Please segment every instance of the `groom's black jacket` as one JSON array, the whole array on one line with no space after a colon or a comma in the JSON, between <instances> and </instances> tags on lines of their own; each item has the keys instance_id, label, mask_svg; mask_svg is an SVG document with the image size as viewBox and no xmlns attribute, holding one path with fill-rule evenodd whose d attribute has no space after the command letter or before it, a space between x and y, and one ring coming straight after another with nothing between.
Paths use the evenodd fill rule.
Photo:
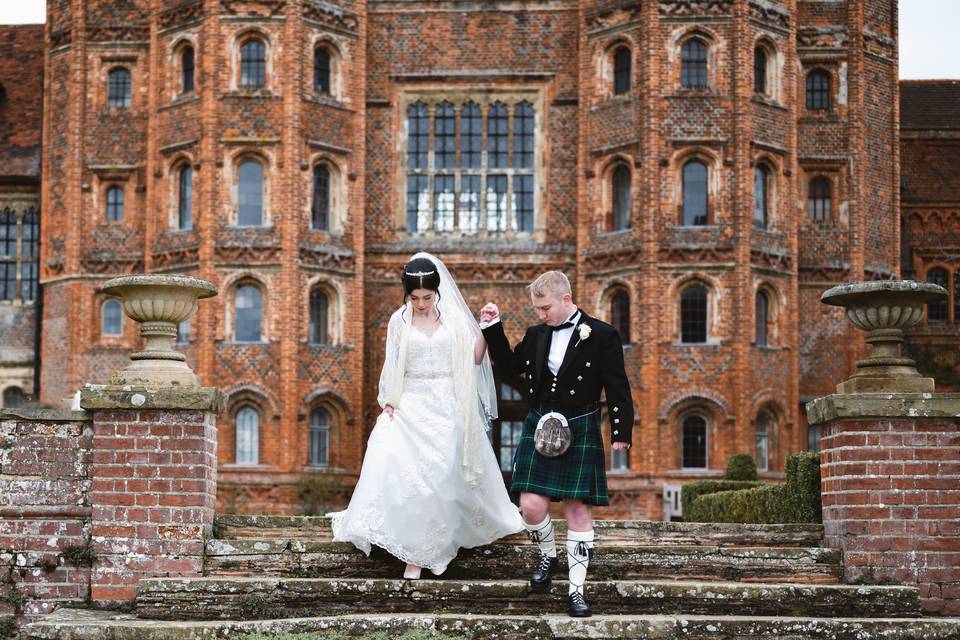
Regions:
<instances>
[{"instance_id":1,"label":"groom's black jacket","mask_svg":"<svg viewBox=\"0 0 960 640\"><path fill-rule=\"evenodd\" d=\"M581 308L579 320L575 327L560 368L555 377L547 366L552 330L544 324L529 327L522 341L512 351L504 332L502 320L483 330L494 365L508 375L521 377L523 385L522 390L532 408L547 404L573 408L600 401L601 390L605 391L613 441L630 443L634 416L633 403L628 379L625 372L621 339L616 329L610 325L588 316ZM581 328L584 324L590 327L589 335L581 339Z\"/></svg>"}]
</instances>

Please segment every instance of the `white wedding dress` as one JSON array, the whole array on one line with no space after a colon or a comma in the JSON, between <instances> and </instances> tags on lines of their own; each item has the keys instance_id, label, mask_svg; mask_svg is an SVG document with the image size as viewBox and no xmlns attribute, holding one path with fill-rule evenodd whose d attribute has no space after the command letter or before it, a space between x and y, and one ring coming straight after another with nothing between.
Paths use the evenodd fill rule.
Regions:
<instances>
[{"instance_id":1,"label":"white wedding dress","mask_svg":"<svg viewBox=\"0 0 960 640\"><path fill-rule=\"evenodd\" d=\"M359 478L347 510L331 514L335 541L349 541L369 556L371 545L379 546L406 563L423 566L439 576L461 548L480 546L524 528L517 507L510 502L492 447L483 437L479 462L482 472L473 484L465 480L463 464L463 417L457 401L452 367L454 343L452 332L441 324L431 337L412 327L408 329L402 393L392 419L381 413L371 434Z\"/></svg>"}]
</instances>

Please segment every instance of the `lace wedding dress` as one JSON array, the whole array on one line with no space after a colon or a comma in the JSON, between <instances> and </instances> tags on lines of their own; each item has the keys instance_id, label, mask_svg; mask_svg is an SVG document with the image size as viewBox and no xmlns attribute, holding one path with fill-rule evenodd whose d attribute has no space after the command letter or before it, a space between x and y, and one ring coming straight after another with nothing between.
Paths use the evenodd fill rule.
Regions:
<instances>
[{"instance_id":1,"label":"lace wedding dress","mask_svg":"<svg viewBox=\"0 0 960 640\"><path fill-rule=\"evenodd\" d=\"M335 541L349 541L368 555L372 545L379 546L406 563L423 566L439 576L460 549L483 545L524 528L517 507L510 502L492 447L483 437L479 459L482 472L472 484L465 479L463 465L464 438L461 431L465 422L458 404L452 367L454 343L452 332L441 324L431 337L414 328L408 328L402 393L392 420L381 413L371 434L357 485L347 510L331 514Z\"/></svg>"}]
</instances>

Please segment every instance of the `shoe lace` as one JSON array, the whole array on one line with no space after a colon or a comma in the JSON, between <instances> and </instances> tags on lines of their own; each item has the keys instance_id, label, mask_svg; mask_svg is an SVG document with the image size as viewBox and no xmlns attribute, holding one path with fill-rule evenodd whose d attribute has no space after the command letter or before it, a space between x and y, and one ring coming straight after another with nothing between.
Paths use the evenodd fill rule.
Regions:
<instances>
[{"instance_id":1,"label":"shoe lace","mask_svg":"<svg viewBox=\"0 0 960 640\"><path fill-rule=\"evenodd\" d=\"M540 544L541 540L541 535L539 531L533 530L527 530L527 534L530 540L535 544Z\"/></svg>"},{"instance_id":2,"label":"shoe lace","mask_svg":"<svg viewBox=\"0 0 960 640\"><path fill-rule=\"evenodd\" d=\"M550 568L552 561L551 557L545 554L541 554L539 563L538 568L541 571L546 571Z\"/></svg>"},{"instance_id":3,"label":"shoe lace","mask_svg":"<svg viewBox=\"0 0 960 640\"><path fill-rule=\"evenodd\" d=\"M586 606L586 602L584 596L578 591L576 591L571 594L571 601L576 604L582 606Z\"/></svg>"}]
</instances>

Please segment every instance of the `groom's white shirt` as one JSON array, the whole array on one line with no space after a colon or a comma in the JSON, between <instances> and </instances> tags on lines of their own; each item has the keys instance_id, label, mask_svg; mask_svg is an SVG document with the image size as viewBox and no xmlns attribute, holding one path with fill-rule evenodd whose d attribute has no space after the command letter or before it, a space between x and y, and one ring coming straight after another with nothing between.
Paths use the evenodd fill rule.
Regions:
<instances>
[{"instance_id":1,"label":"groom's white shirt","mask_svg":"<svg viewBox=\"0 0 960 640\"><path fill-rule=\"evenodd\" d=\"M572 322L573 326L553 332L547 364L551 373L556 376L563 361L569 342L571 338L580 312L579 308L575 308L574 312L569 316L565 322ZM480 330L483 330L494 325L500 321L499 316L492 321L479 323Z\"/></svg>"}]
</instances>

